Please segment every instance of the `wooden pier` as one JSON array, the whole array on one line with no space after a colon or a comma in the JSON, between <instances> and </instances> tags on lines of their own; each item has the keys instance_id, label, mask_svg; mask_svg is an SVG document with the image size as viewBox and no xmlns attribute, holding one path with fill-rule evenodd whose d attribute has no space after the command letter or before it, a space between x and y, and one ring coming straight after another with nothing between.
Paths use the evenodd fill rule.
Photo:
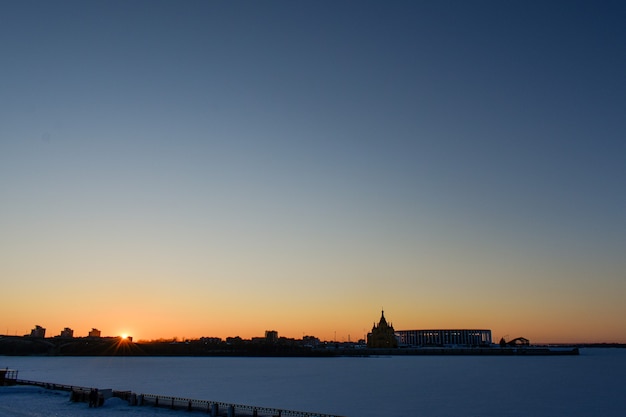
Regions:
<instances>
[{"instance_id":1,"label":"wooden pier","mask_svg":"<svg viewBox=\"0 0 626 417\"><path fill-rule=\"evenodd\" d=\"M166 408L177 410L192 411L206 414L212 417L344 417L337 415L266 407L221 402L217 401L205 400L131 392L132 391L119 391L107 389L99 390L102 404L109 397L115 397L127 401L130 406L142 406ZM27 380L15 379L15 385L32 385L50 389L70 392L72 401L85 401L92 387L86 387Z\"/></svg>"}]
</instances>

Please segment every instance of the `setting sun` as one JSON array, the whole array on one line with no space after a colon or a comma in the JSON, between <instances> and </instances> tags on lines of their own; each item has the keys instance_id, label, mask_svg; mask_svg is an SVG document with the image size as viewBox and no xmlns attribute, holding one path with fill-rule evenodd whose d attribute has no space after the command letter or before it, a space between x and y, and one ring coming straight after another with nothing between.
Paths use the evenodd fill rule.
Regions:
<instances>
[{"instance_id":1,"label":"setting sun","mask_svg":"<svg viewBox=\"0 0 626 417\"><path fill-rule=\"evenodd\" d=\"M128 337L128 335L126 334L122 334L121 337L123 339L127 339Z\"/></svg>"}]
</instances>

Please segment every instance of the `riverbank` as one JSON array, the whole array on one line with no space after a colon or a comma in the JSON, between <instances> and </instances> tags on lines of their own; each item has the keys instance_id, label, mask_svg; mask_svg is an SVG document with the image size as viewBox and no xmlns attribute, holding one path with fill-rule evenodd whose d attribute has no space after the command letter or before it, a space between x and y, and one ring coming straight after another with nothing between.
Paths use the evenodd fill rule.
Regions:
<instances>
[{"instance_id":1,"label":"riverbank","mask_svg":"<svg viewBox=\"0 0 626 417\"><path fill-rule=\"evenodd\" d=\"M373 356L377 355L394 356L450 355L505 356L515 356L519 355L534 356L575 355L579 355L579 349L576 347L547 347L525 346L523 347L426 347L414 348L392 349L374 349L346 350L337 354L341 356Z\"/></svg>"},{"instance_id":2,"label":"riverbank","mask_svg":"<svg viewBox=\"0 0 626 417\"><path fill-rule=\"evenodd\" d=\"M65 392L69 394L70 402L77 403L88 403L90 408L100 408L111 401L115 404L121 402L134 407L161 408L190 412L195 411L209 413L213 417L232 417L236 415L240 417L271 417L275 416L290 417L342 417L334 414L324 414L316 412L312 412L230 403L200 399L187 398L178 396L138 393L130 391L120 391L109 389L77 386L38 381L17 379L8 381L8 386L33 387L45 389L47 393L57 394ZM91 397L95 392L95 397Z\"/></svg>"},{"instance_id":3,"label":"riverbank","mask_svg":"<svg viewBox=\"0 0 626 417\"><path fill-rule=\"evenodd\" d=\"M70 393L62 391L49 390L41 387L16 385L12 386L0 387L0 417L46 417L53 416L76 417L84 417L86 413L99 417L106 417L123 415L128 417L171 416L170 410L135 407L129 406L127 402L117 398L111 398L101 407L90 409L87 404L70 401Z\"/></svg>"},{"instance_id":4,"label":"riverbank","mask_svg":"<svg viewBox=\"0 0 626 417\"><path fill-rule=\"evenodd\" d=\"M0 340L0 355L89 356L205 356L228 357L320 357L397 355L401 356L416 355L506 355L578 355L579 351L577 346L502 346L497 345L474 347L461 346L396 348L392 349L370 348L354 344L326 343L315 346L304 346L295 344L247 343L230 343L223 342L207 343L200 339L182 342L142 342L136 343L127 339L115 338L41 338L2 336Z\"/></svg>"}]
</instances>

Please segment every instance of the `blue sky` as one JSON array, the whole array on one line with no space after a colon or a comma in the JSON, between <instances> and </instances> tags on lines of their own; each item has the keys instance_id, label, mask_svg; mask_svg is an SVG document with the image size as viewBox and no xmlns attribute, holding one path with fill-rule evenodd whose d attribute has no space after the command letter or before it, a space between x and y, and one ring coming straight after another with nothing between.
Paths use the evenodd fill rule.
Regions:
<instances>
[{"instance_id":1,"label":"blue sky","mask_svg":"<svg viewBox=\"0 0 626 417\"><path fill-rule=\"evenodd\" d=\"M499 334L520 332L532 339L576 339L571 322L586 323L584 338L626 340L625 311L618 296L626 290L625 142L626 74L626 7L620 2L206 2L26 1L1 4L0 153L0 272L21 307L33 298L44 312L55 298L71 306L91 293L73 282L105 282L104 290L87 305L94 323L70 326L118 329L106 319L113 297L127 316L140 317L129 328L153 337L164 301L171 298L179 310L164 327L170 331L192 321L186 334L227 336L217 323L194 321L205 313L201 294L211 294L212 304L234 332L262 332L270 326L296 337L302 333L361 334L378 315L382 304L398 328L486 326ZM24 313L17 309L0 324L20 333L47 319L41 312ZM534 312L526 322L513 313L500 313L510 305L524 305ZM72 324L66 311L50 316L50 329ZM228 300L236 299L259 313L235 310ZM474 312L468 298L482 306ZM536 323L547 315L555 322Z\"/></svg>"}]
</instances>

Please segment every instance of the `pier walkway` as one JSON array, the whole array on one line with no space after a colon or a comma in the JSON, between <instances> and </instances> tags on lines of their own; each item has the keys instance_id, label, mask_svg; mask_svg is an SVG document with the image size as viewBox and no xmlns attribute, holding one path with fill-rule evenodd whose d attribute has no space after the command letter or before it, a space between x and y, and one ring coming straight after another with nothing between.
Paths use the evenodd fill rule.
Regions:
<instances>
[{"instance_id":1,"label":"pier walkway","mask_svg":"<svg viewBox=\"0 0 626 417\"><path fill-rule=\"evenodd\" d=\"M110 389L98 389L101 403L112 396L129 402L129 406L147 406L167 408L175 410L179 410L200 412L215 417L343 417L337 415L255 406L214 401L140 393L136 393L129 391L118 391ZM72 401L87 401L88 394L93 387L86 387L27 380L13 379L15 385L31 385L53 390L69 391Z\"/></svg>"}]
</instances>

